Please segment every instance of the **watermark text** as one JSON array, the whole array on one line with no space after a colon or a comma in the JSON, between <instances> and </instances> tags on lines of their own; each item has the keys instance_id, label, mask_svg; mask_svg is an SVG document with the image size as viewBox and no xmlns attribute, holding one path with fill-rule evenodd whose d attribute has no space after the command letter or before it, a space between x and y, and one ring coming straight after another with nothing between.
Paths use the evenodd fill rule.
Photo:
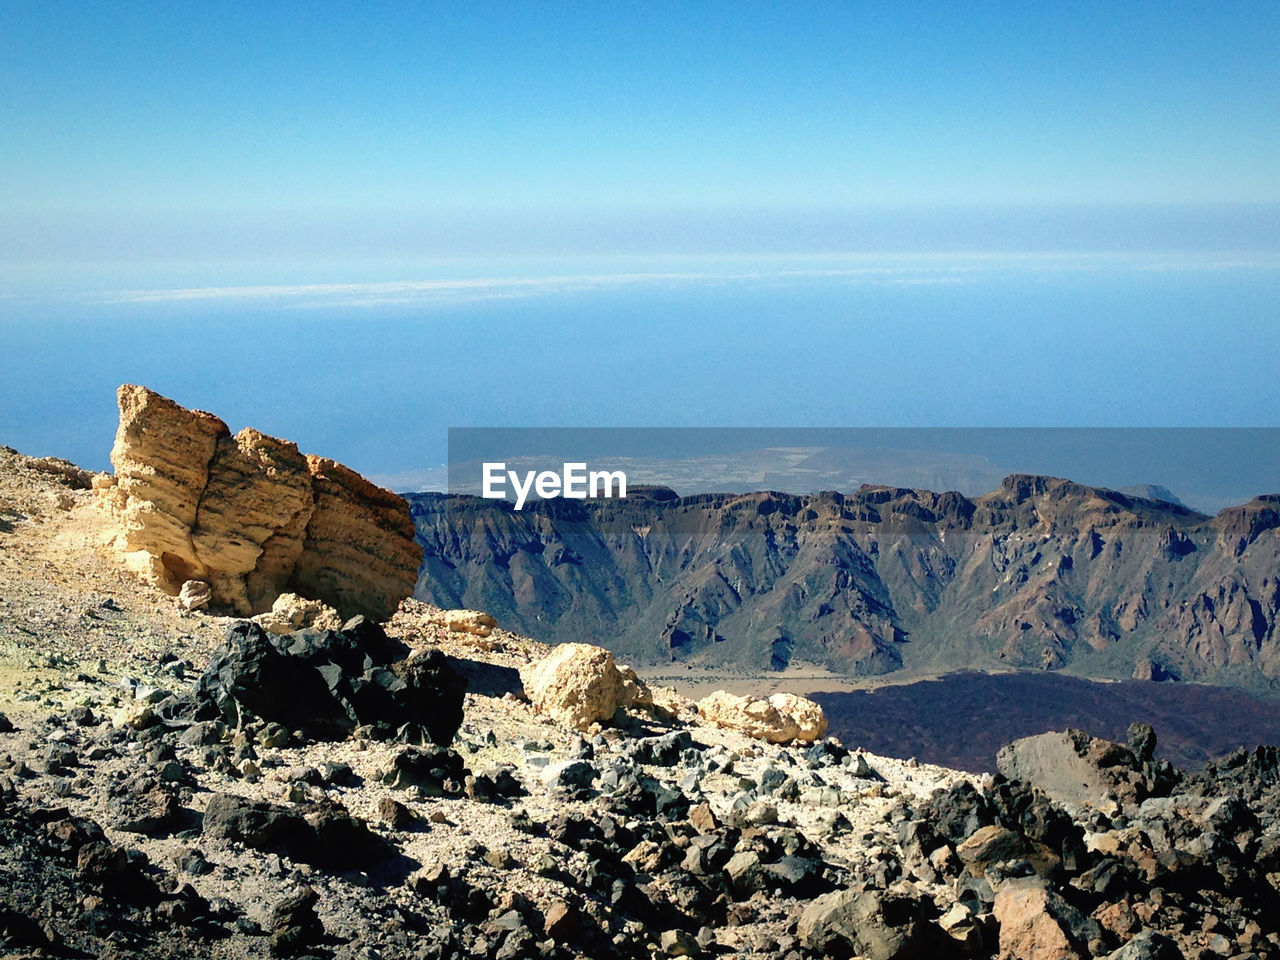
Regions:
<instances>
[{"instance_id":1,"label":"watermark text","mask_svg":"<svg viewBox=\"0 0 1280 960\"><path fill-rule=\"evenodd\" d=\"M514 510L521 511L531 491L543 500L559 497L573 499L626 497L627 478L624 471L588 471L586 462L568 462L563 464L561 472L528 470L522 474L514 470L507 470L506 462L483 462L482 497L492 499L508 499L507 484L515 497Z\"/></svg>"}]
</instances>

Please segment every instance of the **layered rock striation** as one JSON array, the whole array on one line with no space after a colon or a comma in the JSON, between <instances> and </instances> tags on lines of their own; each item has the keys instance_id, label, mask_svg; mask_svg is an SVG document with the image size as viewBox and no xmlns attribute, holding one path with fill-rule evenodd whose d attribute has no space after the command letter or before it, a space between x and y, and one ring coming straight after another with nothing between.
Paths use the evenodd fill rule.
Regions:
<instances>
[{"instance_id":1,"label":"layered rock striation","mask_svg":"<svg viewBox=\"0 0 1280 960\"><path fill-rule=\"evenodd\" d=\"M266 612L286 589L327 603L345 616L364 614L384 620L413 589L421 554L405 501L333 460L301 453L296 445L247 427L233 436L225 423L210 413L187 409L145 387L124 384L118 391L120 422L111 455L115 477L99 477L94 486L114 519L113 538L130 568L167 591L177 593L185 581L208 582L213 604L244 615Z\"/></svg>"}]
</instances>

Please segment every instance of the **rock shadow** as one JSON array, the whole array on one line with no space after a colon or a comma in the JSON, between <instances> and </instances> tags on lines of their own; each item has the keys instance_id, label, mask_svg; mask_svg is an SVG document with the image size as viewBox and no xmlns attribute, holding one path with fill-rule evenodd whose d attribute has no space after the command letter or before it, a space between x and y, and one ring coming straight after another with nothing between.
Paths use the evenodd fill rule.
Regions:
<instances>
[{"instance_id":1,"label":"rock shadow","mask_svg":"<svg viewBox=\"0 0 1280 960\"><path fill-rule=\"evenodd\" d=\"M508 693L524 698L524 688L517 669L510 667L452 656L447 656L450 666L467 680L467 692L480 695L499 698Z\"/></svg>"}]
</instances>

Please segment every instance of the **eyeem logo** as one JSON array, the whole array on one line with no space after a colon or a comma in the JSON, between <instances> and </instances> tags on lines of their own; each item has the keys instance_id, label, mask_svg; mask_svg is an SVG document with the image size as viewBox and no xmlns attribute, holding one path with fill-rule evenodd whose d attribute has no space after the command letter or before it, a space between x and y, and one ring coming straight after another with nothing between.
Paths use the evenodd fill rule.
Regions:
<instances>
[{"instance_id":1,"label":"eyeem logo","mask_svg":"<svg viewBox=\"0 0 1280 960\"><path fill-rule=\"evenodd\" d=\"M626 497L626 474L622 471L587 471L586 462L564 463L560 474L553 471L527 471L522 478L516 471L507 471L505 462L483 462L482 497L493 499L507 499L506 485L508 480L515 495L514 510L521 511L531 490L541 499L561 497L573 499Z\"/></svg>"}]
</instances>

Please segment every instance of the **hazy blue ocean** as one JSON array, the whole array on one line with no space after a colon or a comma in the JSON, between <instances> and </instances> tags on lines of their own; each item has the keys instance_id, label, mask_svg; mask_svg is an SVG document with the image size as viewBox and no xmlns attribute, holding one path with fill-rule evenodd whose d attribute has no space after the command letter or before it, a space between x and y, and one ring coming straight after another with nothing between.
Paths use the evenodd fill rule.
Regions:
<instances>
[{"instance_id":1,"label":"hazy blue ocean","mask_svg":"<svg viewBox=\"0 0 1280 960\"><path fill-rule=\"evenodd\" d=\"M0 442L34 454L58 455L105 468L116 416L113 391L120 382L142 382L189 405L215 411L234 427L253 425L372 473L385 474L441 464L449 426L544 425L839 426L1280 425L1280 270L1275 263L1047 258L933 258L875 260L460 266L369 272L188 272L146 277L108 271L61 276L56 271L0 277Z\"/></svg>"}]
</instances>

